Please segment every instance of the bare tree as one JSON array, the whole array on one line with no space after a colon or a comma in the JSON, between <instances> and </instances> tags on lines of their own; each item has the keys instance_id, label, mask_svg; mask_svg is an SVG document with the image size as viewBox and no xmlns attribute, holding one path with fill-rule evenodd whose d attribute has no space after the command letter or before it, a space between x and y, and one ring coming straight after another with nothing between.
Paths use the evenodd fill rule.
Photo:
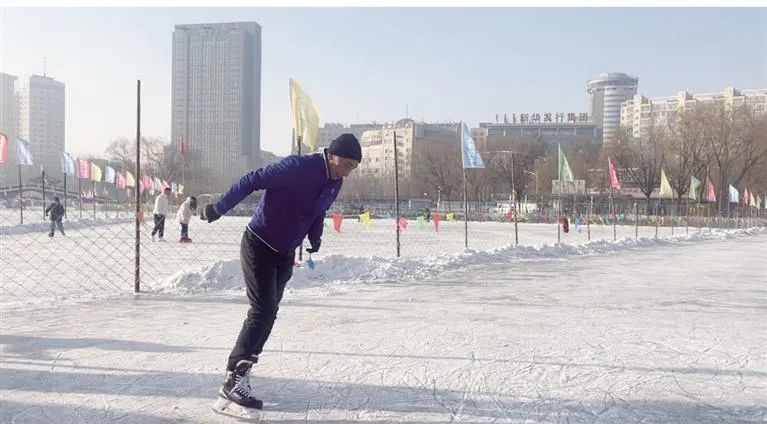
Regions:
<instances>
[{"instance_id":1,"label":"bare tree","mask_svg":"<svg viewBox=\"0 0 767 424\"><path fill-rule=\"evenodd\" d=\"M703 118L700 108L681 112L667 121L667 136L663 138L663 153L666 160L664 165L668 173L670 185L677 195L677 209L681 206L682 199L687 195L690 188L691 177L695 175L702 176L706 170L705 145L702 138L703 128Z\"/></svg>"},{"instance_id":2,"label":"bare tree","mask_svg":"<svg viewBox=\"0 0 767 424\"><path fill-rule=\"evenodd\" d=\"M752 171L758 169L767 159L767 142L765 132L767 125L764 117L755 117L750 109L743 107L735 107L722 103L717 103L704 108L704 124L702 133L704 142L716 168L716 173L719 189L719 207L721 212L727 209L728 189L729 185L739 186L743 182L748 180Z\"/></svg>"},{"instance_id":3,"label":"bare tree","mask_svg":"<svg viewBox=\"0 0 767 424\"><path fill-rule=\"evenodd\" d=\"M646 209L649 214L651 195L654 189L659 186L660 180L661 165L664 159L662 146L665 135L665 129L658 126L652 126L647 129L646 133L638 137L630 137L623 131L619 137L619 142L607 152L615 159L616 165L621 168L630 181L637 186L644 195L646 200Z\"/></svg>"},{"instance_id":4,"label":"bare tree","mask_svg":"<svg viewBox=\"0 0 767 424\"><path fill-rule=\"evenodd\" d=\"M449 142L445 140L427 139L419 141L420 146L414 147L413 156L413 183L417 193L440 191L443 200L452 200L462 197L462 165L460 145L458 142Z\"/></svg>"}]
</instances>

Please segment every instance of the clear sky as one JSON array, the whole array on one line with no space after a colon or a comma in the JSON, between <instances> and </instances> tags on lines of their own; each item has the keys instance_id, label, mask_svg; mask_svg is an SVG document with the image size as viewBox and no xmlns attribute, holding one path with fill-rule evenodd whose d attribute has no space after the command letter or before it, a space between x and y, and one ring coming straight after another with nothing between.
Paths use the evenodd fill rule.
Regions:
<instances>
[{"instance_id":1,"label":"clear sky","mask_svg":"<svg viewBox=\"0 0 767 424\"><path fill-rule=\"evenodd\" d=\"M47 74L66 84L66 149L75 154L101 154L109 141L122 136L135 137L135 79L142 79L142 134L170 138L172 32L175 24L234 21L257 21L262 27L262 148L283 155L289 151L291 130L288 78L296 78L317 103L323 122L352 123L394 121L405 116L430 121L465 120L470 126L495 119L495 113L586 112L585 82L603 72L625 72L639 77L639 92L651 97L674 95L678 90L718 91L729 85L741 88L767 88L767 9L593 8L208 8L2 8L0 19L0 71L16 75L43 73L43 57L47 57Z\"/></svg>"}]
</instances>

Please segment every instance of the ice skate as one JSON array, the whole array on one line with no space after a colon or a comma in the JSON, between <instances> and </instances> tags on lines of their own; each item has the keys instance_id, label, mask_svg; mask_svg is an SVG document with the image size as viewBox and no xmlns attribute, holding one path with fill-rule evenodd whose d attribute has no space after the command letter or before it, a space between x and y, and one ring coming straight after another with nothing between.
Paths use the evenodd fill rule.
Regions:
<instances>
[{"instance_id":1,"label":"ice skate","mask_svg":"<svg viewBox=\"0 0 767 424\"><path fill-rule=\"evenodd\" d=\"M263 402L255 397L252 392L249 382L250 370L253 364L253 361L244 360L240 360L233 371L227 371L226 379L219 391L218 398L212 408L214 412L238 418L243 418L251 420L260 420Z\"/></svg>"}]
</instances>

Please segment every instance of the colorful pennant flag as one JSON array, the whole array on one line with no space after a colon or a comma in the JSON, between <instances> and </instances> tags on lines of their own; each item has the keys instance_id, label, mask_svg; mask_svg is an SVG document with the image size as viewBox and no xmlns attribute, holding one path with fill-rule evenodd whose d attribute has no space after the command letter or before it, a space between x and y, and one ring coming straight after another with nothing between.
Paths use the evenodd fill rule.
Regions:
<instances>
[{"instance_id":1,"label":"colorful pennant flag","mask_svg":"<svg viewBox=\"0 0 767 424\"><path fill-rule=\"evenodd\" d=\"M749 193L750 200L749 201L749 206L755 207L754 206L758 207L758 203L757 205L756 200L754 197L753 192Z\"/></svg>"},{"instance_id":2,"label":"colorful pennant flag","mask_svg":"<svg viewBox=\"0 0 767 424\"><path fill-rule=\"evenodd\" d=\"M447 221L453 221L455 220L454 215L454 213L447 213L446 216Z\"/></svg>"},{"instance_id":3,"label":"colorful pennant flag","mask_svg":"<svg viewBox=\"0 0 767 424\"><path fill-rule=\"evenodd\" d=\"M737 189L731 185L729 187L729 202L732 203L739 203L739 193Z\"/></svg>"},{"instance_id":4,"label":"colorful pennant flag","mask_svg":"<svg viewBox=\"0 0 767 424\"><path fill-rule=\"evenodd\" d=\"M574 181L574 177L568 162L566 158L561 149L561 145L559 145L558 150L559 170L558 175L560 181Z\"/></svg>"},{"instance_id":5,"label":"colorful pennant flag","mask_svg":"<svg viewBox=\"0 0 767 424\"><path fill-rule=\"evenodd\" d=\"M62 150L60 159L61 165L62 173L69 175L75 175L76 169L76 164L75 159L68 153Z\"/></svg>"},{"instance_id":6,"label":"colorful pennant flag","mask_svg":"<svg viewBox=\"0 0 767 424\"><path fill-rule=\"evenodd\" d=\"M0 133L0 164L4 164L6 162L7 158L7 154L8 138L6 134L2 133Z\"/></svg>"},{"instance_id":7,"label":"colorful pennant flag","mask_svg":"<svg viewBox=\"0 0 767 424\"><path fill-rule=\"evenodd\" d=\"M610 177L611 187L617 190L621 190L621 185L617 177L617 175L615 165L613 161L609 156L608 158L609 169Z\"/></svg>"},{"instance_id":8,"label":"colorful pennant flag","mask_svg":"<svg viewBox=\"0 0 767 424\"><path fill-rule=\"evenodd\" d=\"M661 170L661 178L660 187L659 198L664 199L673 199L673 191L664 170Z\"/></svg>"},{"instance_id":9,"label":"colorful pennant flag","mask_svg":"<svg viewBox=\"0 0 767 424\"><path fill-rule=\"evenodd\" d=\"M360 222L366 227L364 228L370 229L372 225L372 222L371 217L369 212L365 212L365 213L359 215L360 219Z\"/></svg>"},{"instance_id":10,"label":"colorful pennant flag","mask_svg":"<svg viewBox=\"0 0 767 424\"><path fill-rule=\"evenodd\" d=\"M78 177L81 179L90 179L91 175L91 167L89 161L86 159L82 159L78 158Z\"/></svg>"},{"instance_id":11,"label":"colorful pennant flag","mask_svg":"<svg viewBox=\"0 0 767 424\"><path fill-rule=\"evenodd\" d=\"M134 177L132 173L128 171L125 171L125 184L126 188L129 187L134 187L136 186L136 182Z\"/></svg>"},{"instance_id":12,"label":"colorful pennant flag","mask_svg":"<svg viewBox=\"0 0 767 424\"><path fill-rule=\"evenodd\" d=\"M102 172L101 168L96 165L95 163L91 162L91 180L95 182L100 182L102 179Z\"/></svg>"},{"instance_id":13,"label":"colorful pennant flag","mask_svg":"<svg viewBox=\"0 0 767 424\"><path fill-rule=\"evenodd\" d=\"M439 213L437 213L432 215L432 220L434 224L435 228L435 231L438 232L441 219L441 217Z\"/></svg>"},{"instance_id":14,"label":"colorful pennant flag","mask_svg":"<svg viewBox=\"0 0 767 424\"><path fill-rule=\"evenodd\" d=\"M690 185L688 192L688 199L693 200L698 200L699 197L698 194L699 191L702 183L693 176L691 176L691 180Z\"/></svg>"},{"instance_id":15,"label":"colorful pennant flag","mask_svg":"<svg viewBox=\"0 0 767 424\"><path fill-rule=\"evenodd\" d=\"M172 182L171 185L171 189L172 193L177 194L178 192L178 187L176 183L174 182Z\"/></svg>"},{"instance_id":16,"label":"colorful pennant flag","mask_svg":"<svg viewBox=\"0 0 767 424\"><path fill-rule=\"evenodd\" d=\"M33 156L28 141L22 139L17 137L17 151L16 149L17 157L17 165L33 165Z\"/></svg>"},{"instance_id":17,"label":"colorful pennant flag","mask_svg":"<svg viewBox=\"0 0 767 424\"><path fill-rule=\"evenodd\" d=\"M343 215L337 213L333 213L332 216L333 225L336 232L341 232L341 227L343 220Z\"/></svg>"},{"instance_id":18,"label":"colorful pennant flag","mask_svg":"<svg viewBox=\"0 0 767 424\"><path fill-rule=\"evenodd\" d=\"M115 184L117 189L125 189L126 187L126 179L123 175L122 173L117 173L116 176L116 182Z\"/></svg>"},{"instance_id":19,"label":"colorful pennant flag","mask_svg":"<svg viewBox=\"0 0 767 424\"><path fill-rule=\"evenodd\" d=\"M299 83L291 78L289 82L290 86L291 107L294 120L294 127L296 136L301 138L301 143L309 147L310 151L315 151L320 120L319 113L313 101L302 88Z\"/></svg>"},{"instance_id":20,"label":"colorful pennant flag","mask_svg":"<svg viewBox=\"0 0 767 424\"><path fill-rule=\"evenodd\" d=\"M105 165L104 176L104 183L108 183L113 184L115 183L116 174L114 169L111 167L107 165L106 167Z\"/></svg>"},{"instance_id":21,"label":"colorful pennant flag","mask_svg":"<svg viewBox=\"0 0 767 424\"><path fill-rule=\"evenodd\" d=\"M462 155L463 167L464 169L473 168L485 168L485 165L481 156L477 149L468 127L463 121L461 124Z\"/></svg>"},{"instance_id":22,"label":"colorful pennant flag","mask_svg":"<svg viewBox=\"0 0 767 424\"><path fill-rule=\"evenodd\" d=\"M408 226L408 221L406 217L400 217L398 221L398 224L401 230L406 230Z\"/></svg>"},{"instance_id":23,"label":"colorful pennant flag","mask_svg":"<svg viewBox=\"0 0 767 424\"><path fill-rule=\"evenodd\" d=\"M708 183L708 194L706 200L709 202L716 202L717 200L715 188L711 180L709 178Z\"/></svg>"},{"instance_id":24,"label":"colorful pennant flag","mask_svg":"<svg viewBox=\"0 0 767 424\"><path fill-rule=\"evenodd\" d=\"M418 217L417 215L417 220L418 228L421 229L425 229L426 225L426 221L424 216L423 215L419 215Z\"/></svg>"},{"instance_id":25,"label":"colorful pennant flag","mask_svg":"<svg viewBox=\"0 0 767 424\"><path fill-rule=\"evenodd\" d=\"M178 194L184 194L184 186L183 184L179 184L178 187Z\"/></svg>"}]
</instances>

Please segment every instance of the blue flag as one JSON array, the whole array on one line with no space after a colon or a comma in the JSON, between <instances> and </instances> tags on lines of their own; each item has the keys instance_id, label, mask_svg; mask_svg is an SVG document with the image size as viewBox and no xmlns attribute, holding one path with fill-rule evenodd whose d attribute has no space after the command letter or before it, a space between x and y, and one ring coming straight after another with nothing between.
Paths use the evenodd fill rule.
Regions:
<instances>
[{"instance_id":1,"label":"blue flag","mask_svg":"<svg viewBox=\"0 0 767 424\"><path fill-rule=\"evenodd\" d=\"M17 163L20 165L33 165L33 156L29 146L29 142L17 137Z\"/></svg>"},{"instance_id":2,"label":"blue flag","mask_svg":"<svg viewBox=\"0 0 767 424\"><path fill-rule=\"evenodd\" d=\"M485 168L484 162L476 148L474 141L466 124L462 122L461 126L462 130L461 132L462 150L463 168Z\"/></svg>"}]
</instances>

